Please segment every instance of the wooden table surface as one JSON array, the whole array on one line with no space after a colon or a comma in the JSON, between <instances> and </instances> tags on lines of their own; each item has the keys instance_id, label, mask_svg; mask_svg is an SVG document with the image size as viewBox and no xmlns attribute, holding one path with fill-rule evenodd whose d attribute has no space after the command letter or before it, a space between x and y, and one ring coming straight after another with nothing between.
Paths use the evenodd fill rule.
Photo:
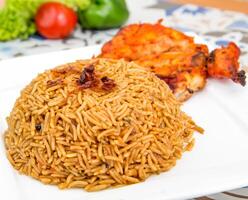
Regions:
<instances>
[{"instance_id":1,"label":"wooden table surface","mask_svg":"<svg viewBox=\"0 0 248 200\"><path fill-rule=\"evenodd\" d=\"M170 0L170 2L172 2L182 4L189 3L198 5L203 6L215 7L220 9L236 11L242 12L248 14L248 0Z\"/></svg>"}]
</instances>

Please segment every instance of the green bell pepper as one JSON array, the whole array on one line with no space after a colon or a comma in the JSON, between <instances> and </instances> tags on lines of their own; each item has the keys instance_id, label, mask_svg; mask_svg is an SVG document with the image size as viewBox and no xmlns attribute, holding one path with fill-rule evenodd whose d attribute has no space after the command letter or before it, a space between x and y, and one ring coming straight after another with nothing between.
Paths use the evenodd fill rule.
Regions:
<instances>
[{"instance_id":1,"label":"green bell pepper","mask_svg":"<svg viewBox=\"0 0 248 200\"><path fill-rule=\"evenodd\" d=\"M92 0L91 5L85 10L79 10L78 13L79 21L83 29L106 29L118 27L122 25L128 18L129 14L127 6L125 0Z\"/></svg>"}]
</instances>

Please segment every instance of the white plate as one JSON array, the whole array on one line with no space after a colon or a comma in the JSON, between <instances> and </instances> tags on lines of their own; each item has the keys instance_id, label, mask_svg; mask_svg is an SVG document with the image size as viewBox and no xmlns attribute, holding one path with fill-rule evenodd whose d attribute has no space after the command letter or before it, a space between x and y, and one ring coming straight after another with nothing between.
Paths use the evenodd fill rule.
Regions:
<instances>
[{"instance_id":1,"label":"white plate","mask_svg":"<svg viewBox=\"0 0 248 200\"><path fill-rule=\"evenodd\" d=\"M204 127L205 131L205 135L196 135L196 145L191 152L185 153L183 157L171 171L150 177L145 182L116 189L111 189L99 192L92 193L88 193L81 189L59 190L56 186L45 185L29 177L23 175L19 175L11 166L6 158L2 138L0 144L0 183L1 199L36 200L52 199L89 200L98 199L117 200L158 199L160 200L190 198L217 192L236 188L248 185L248 158L247 154L248 150L248 90L230 81L223 81L209 80L205 89L186 102L183 108L186 112L192 116L197 123ZM99 52L99 45L90 47L70 50L7 60L0 62L0 132L2 135L6 127L5 118L12 108L14 101L18 97L20 90L34 78L37 73L75 59L88 58Z\"/></svg>"}]
</instances>

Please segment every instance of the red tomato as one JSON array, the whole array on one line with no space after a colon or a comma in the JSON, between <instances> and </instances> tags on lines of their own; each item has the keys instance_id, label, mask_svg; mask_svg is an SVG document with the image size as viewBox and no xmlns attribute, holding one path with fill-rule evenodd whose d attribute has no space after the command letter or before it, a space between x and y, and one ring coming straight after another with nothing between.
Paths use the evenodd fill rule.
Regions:
<instances>
[{"instance_id":1,"label":"red tomato","mask_svg":"<svg viewBox=\"0 0 248 200\"><path fill-rule=\"evenodd\" d=\"M49 2L42 4L39 8L35 17L35 19L36 27L40 35L50 39L59 39L67 37L71 34L75 27L77 22L77 16L73 9L70 8L60 3L56 2Z\"/></svg>"}]
</instances>

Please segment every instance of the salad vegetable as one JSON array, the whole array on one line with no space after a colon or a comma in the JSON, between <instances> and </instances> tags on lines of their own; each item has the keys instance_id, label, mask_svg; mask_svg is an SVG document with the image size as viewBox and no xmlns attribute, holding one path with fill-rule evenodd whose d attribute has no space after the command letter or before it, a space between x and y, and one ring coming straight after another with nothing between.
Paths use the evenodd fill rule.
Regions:
<instances>
[{"instance_id":1,"label":"salad vegetable","mask_svg":"<svg viewBox=\"0 0 248 200\"><path fill-rule=\"evenodd\" d=\"M125 0L92 0L92 2L89 7L85 10L79 10L78 13L79 21L82 27L82 28L91 29L104 29L118 27L122 25L128 18L129 14Z\"/></svg>"},{"instance_id":2,"label":"salad vegetable","mask_svg":"<svg viewBox=\"0 0 248 200\"><path fill-rule=\"evenodd\" d=\"M73 9L72 9L65 5L57 2L49 2L42 4L39 8L35 17L35 20L37 31L43 36L50 39L61 39L69 36L74 29L76 25L77 21L77 16Z\"/></svg>"},{"instance_id":3,"label":"salad vegetable","mask_svg":"<svg viewBox=\"0 0 248 200\"><path fill-rule=\"evenodd\" d=\"M6 0L5 4L0 10L0 41L5 41L18 38L25 39L36 32L34 21L34 16L38 8L41 4L50 1L48 0ZM74 9L78 8L82 10L86 8L90 5L91 0L51 0L53 1L60 2Z\"/></svg>"}]
</instances>

